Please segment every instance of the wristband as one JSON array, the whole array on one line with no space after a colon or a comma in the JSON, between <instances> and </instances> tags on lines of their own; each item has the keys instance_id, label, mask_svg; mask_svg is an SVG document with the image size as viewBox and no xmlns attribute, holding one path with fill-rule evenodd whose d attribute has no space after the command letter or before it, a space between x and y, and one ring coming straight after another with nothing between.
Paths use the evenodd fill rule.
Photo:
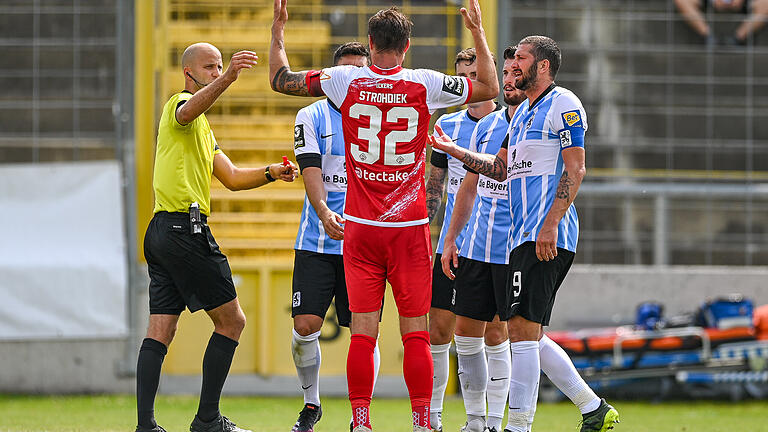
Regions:
<instances>
[{"instance_id":1,"label":"wristband","mask_svg":"<svg viewBox=\"0 0 768 432\"><path fill-rule=\"evenodd\" d=\"M268 182L273 182L277 180L270 174L270 168L268 165L265 170L265 176Z\"/></svg>"}]
</instances>

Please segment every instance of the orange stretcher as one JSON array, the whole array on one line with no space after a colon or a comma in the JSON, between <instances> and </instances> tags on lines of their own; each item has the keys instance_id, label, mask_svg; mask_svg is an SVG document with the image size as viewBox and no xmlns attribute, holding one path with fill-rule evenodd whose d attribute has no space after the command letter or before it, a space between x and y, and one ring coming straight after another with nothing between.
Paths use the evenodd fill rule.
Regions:
<instances>
[{"instance_id":1,"label":"orange stretcher","mask_svg":"<svg viewBox=\"0 0 768 432\"><path fill-rule=\"evenodd\" d=\"M697 335L700 331L708 340L713 348L723 343L748 341L757 339L757 332L755 328L747 327L740 327L728 329L701 328L695 327L697 331L689 334L674 336L664 336L655 332L637 332L626 326L621 327L605 328L571 331L557 331L547 332L548 337L560 345L569 355L574 356L613 352L617 344L617 340L621 339L620 346L621 350L627 352L642 350L663 351L696 349L702 346L702 337ZM652 334L656 334L661 337L648 338ZM768 333L762 335L768 339ZM768 326L768 316L766 316L766 323Z\"/></svg>"}]
</instances>

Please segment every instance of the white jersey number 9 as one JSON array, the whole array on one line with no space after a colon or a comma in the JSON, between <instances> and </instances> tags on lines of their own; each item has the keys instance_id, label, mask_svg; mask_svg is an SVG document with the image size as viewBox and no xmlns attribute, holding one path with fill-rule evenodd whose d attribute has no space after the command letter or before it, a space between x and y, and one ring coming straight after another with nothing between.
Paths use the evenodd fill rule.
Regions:
<instances>
[{"instance_id":1,"label":"white jersey number 9","mask_svg":"<svg viewBox=\"0 0 768 432\"><path fill-rule=\"evenodd\" d=\"M417 136L418 113L414 107L393 107L386 114L386 123L396 123L403 118L408 120L408 130L395 130L388 132L384 140L384 164L393 166L409 165L415 163L415 153L396 154L396 146L397 142L409 142ZM349 116L358 120L362 116L368 116L370 120L369 128L358 127L358 138L368 142L368 151L362 151L359 145L353 143L350 147L351 155L356 161L367 164L372 164L378 161L380 157L380 142L378 135L382 127L382 111L375 106L356 103L350 107Z\"/></svg>"},{"instance_id":2,"label":"white jersey number 9","mask_svg":"<svg viewBox=\"0 0 768 432\"><path fill-rule=\"evenodd\" d=\"M513 274L512 280L512 284L515 289L514 289L513 293L513 297L519 297L520 294L522 289L522 285L521 282L522 276L520 271L515 271Z\"/></svg>"}]
</instances>

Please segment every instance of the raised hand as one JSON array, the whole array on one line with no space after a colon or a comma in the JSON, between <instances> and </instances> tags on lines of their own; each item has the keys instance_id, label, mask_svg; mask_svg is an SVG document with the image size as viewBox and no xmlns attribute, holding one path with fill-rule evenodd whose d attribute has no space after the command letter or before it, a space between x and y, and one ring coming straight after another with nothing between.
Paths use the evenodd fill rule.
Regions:
<instances>
[{"instance_id":1,"label":"raised hand","mask_svg":"<svg viewBox=\"0 0 768 432\"><path fill-rule=\"evenodd\" d=\"M256 65L258 61L258 57L253 51L239 51L232 56L229 66L223 75L227 77L232 81L236 80L243 69L249 69Z\"/></svg>"},{"instance_id":2,"label":"raised hand","mask_svg":"<svg viewBox=\"0 0 768 432\"><path fill-rule=\"evenodd\" d=\"M469 8L461 8L460 12L464 19L465 27L471 31L482 30L482 23L481 10L479 5L478 0L469 0Z\"/></svg>"},{"instance_id":3,"label":"raised hand","mask_svg":"<svg viewBox=\"0 0 768 432\"><path fill-rule=\"evenodd\" d=\"M287 6L287 0L274 0L273 23L273 29L277 26L283 29L288 19Z\"/></svg>"}]
</instances>

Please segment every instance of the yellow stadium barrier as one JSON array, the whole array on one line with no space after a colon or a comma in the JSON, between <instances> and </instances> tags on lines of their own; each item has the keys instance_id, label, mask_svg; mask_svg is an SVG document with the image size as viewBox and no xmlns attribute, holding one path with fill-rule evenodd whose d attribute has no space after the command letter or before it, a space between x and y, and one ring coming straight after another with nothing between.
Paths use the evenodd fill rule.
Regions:
<instances>
[{"instance_id":1,"label":"yellow stadium barrier","mask_svg":"<svg viewBox=\"0 0 768 432\"><path fill-rule=\"evenodd\" d=\"M232 373L257 374L287 376L295 375L295 368L291 360L290 341L292 325L291 315L291 282L292 272L289 267L258 264L252 268L248 266L234 267L234 278L241 304L248 317L248 322L241 338L241 342L232 365ZM213 326L203 313L191 314L184 312L181 318L178 332L164 363L164 370L172 374L182 375L199 374L206 343L205 335L212 333ZM402 348L395 305L388 288L386 297L379 341L381 354L381 375L402 375ZM335 313L332 308L322 330L321 345L323 356L321 374L326 375L345 375L346 355L349 342L349 332L335 323Z\"/></svg>"}]
</instances>

